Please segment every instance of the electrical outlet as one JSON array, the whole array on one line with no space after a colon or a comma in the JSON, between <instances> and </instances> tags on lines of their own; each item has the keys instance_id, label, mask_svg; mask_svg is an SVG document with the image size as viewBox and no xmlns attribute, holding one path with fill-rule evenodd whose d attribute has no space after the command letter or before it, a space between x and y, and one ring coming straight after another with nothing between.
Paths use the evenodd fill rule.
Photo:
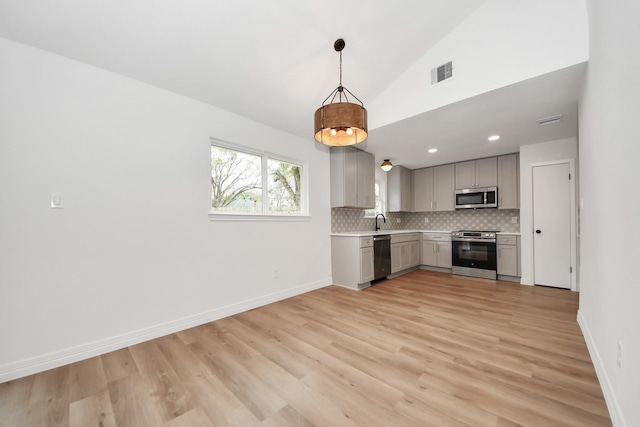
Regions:
<instances>
[{"instance_id":1,"label":"electrical outlet","mask_svg":"<svg viewBox=\"0 0 640 427\"><path fill-rule=\"evenodd\" d=\"M513 224L517 224L518 222L518 218L517 216L513 216L512 218L511 216L511 221Z\"/></svg>"},{"instance_id":2,"label":"electrical outlet","mask_svg":"<svg viewBox=\"0 0 640 427\"><path fill-rule=\"evenodd\" d=\"M274 279L279 277L279 270L278 268L274 268L273 271L273 277Z\"/></svg>"},{"instance_id":3,"label":"electrical outlet","mask_svg":"<svg viewBox=\"0 0 640 427\"><path fill-rule=\"evenodd\" d=\"M622 368L623 358L623 347L621 342L618 342L618 348L617 363L619 368Z\"/></svg>"},{"instance_id":4,"label":"electrical outlet","mask_svg":"<svg viewBox=\"0 0 640 427\"><path fill-rule=\"evenodd\" d=\"M429 221L428 217L425 217L424 219L424 223L425 225L429 223Z\"/></svg>"},{"instance_id":5,"label":"electrical outlet","mask_svg":"<svg viewBox=\"0 0 640 427\"><path fill-rule=\"evenodd\" d=\"M398 224L401 223L401 218L397 218L396 220Z\"/></svg>"},{"instance_id":6,"label":"electrical outlet","mask_svg":"<svg viewBox=\"0 0 640 427\"><path fill-rule=\"evenodd\" d=\"M64 197L63 193L59 192L51 192L50 197L50 207L53 209L63 209L64 207Z\"/></svg>"}]
</instances>

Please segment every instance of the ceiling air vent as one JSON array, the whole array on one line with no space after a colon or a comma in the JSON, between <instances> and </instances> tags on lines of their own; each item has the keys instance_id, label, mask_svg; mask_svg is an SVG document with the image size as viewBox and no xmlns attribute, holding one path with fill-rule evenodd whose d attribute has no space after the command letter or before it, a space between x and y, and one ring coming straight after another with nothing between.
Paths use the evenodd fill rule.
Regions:
<instances>
[{"instance_id":1,"label":"ceiling air vent","mask_svg":"<svg viewBox=\"0 0 640 427\"><path fill-rule=\"evenodd\" d=\"M453 73L452 61L447 62L447 63L435 68L431 70L431 84L433 85L437 83L441 82L452 77Z\"/></svg>"},{"instance_id":2,"label":"ceiling air vent","mask_svg":"<svg viewBox=\"0 0 640 427\"><path fill-rule=\"evenodd\" d=\"M540 126L543 126L557 123L561 121L562 115L558 115L549 117L545 118L539 119L537 121Z\"/></svg>"}]
</instances>

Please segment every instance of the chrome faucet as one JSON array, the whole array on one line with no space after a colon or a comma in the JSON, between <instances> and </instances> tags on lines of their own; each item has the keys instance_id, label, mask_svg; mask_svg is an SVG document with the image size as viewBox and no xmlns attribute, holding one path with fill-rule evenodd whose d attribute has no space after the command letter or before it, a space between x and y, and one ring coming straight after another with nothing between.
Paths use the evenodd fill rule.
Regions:
<instances>
[{"instance_id":1,"label":"chrome faucet","mask_svg":"<svg viewBox=\"0 0 640 427\"><path fill-rule=\"evenodd\" d=\"M382 216L383 220L383 223L386 223L386 219L385 216L381 213L380 213L376 215L375 220L375 229L376 233L379 229L380 231L380 227L378 224L378 217L381 216Z\"/></svg>"}]
</instances>

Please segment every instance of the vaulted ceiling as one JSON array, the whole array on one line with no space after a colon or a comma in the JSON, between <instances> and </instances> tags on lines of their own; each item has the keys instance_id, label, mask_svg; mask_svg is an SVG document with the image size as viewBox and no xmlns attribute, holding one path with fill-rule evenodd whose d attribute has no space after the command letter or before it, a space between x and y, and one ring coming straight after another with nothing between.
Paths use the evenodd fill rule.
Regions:
<instances>
[{"instance_id":1,"label":"vaulted ceiling","mask_svg":"<svg viewBox=\"0 0 640 427\"><path fill-rule=\"evenodd\" d=\"M343 54L343 84L366 103L374 100L441 40L485 4L486 0L403 0L399 1L329 0L314 2L295 0L258 1L254 0L221 1L217 0L114 0L90 3L85 0L0 0L0 36L108 70L233 112L313 141L313 112L338 84L339 55L333 50L333 41L343 37L347 44ZM370 139L361 146L379 157L388 157L411 168L515 151L522 144L577 135L577 100L583 68L575 67L560 73L555 73L415 115L370 130ZM525 137L533 118L560 113L566 118L561 127L547 129L542 135ZM468 141L494 131L503 132L505 143L492 151L489 147L470 148ZM439 145L441 156L434 159L422 153L432 145ZM372 119L378 112L370 109Z\"/></svg>"}]
</instances>

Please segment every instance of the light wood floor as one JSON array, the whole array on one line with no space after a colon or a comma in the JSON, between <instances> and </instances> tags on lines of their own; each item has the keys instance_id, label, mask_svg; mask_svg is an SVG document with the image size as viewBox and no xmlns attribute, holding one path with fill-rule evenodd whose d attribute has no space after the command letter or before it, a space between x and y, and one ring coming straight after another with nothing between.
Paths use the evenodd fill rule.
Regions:
<instances>
[{"instance_id":1,"label":"light wood floor","mask_svg":"<svg viewBox=\"0 0 640 427\"><path fill-rule=\"evenodd\" d=\"M595 372L576 321L578 295L569 291L468 278L424 271L417 271L358 292L331 286L172 335L0 385L0 426L9 426L357 426L606 426L611 424Z\"/></svg>"}]
</instances>

